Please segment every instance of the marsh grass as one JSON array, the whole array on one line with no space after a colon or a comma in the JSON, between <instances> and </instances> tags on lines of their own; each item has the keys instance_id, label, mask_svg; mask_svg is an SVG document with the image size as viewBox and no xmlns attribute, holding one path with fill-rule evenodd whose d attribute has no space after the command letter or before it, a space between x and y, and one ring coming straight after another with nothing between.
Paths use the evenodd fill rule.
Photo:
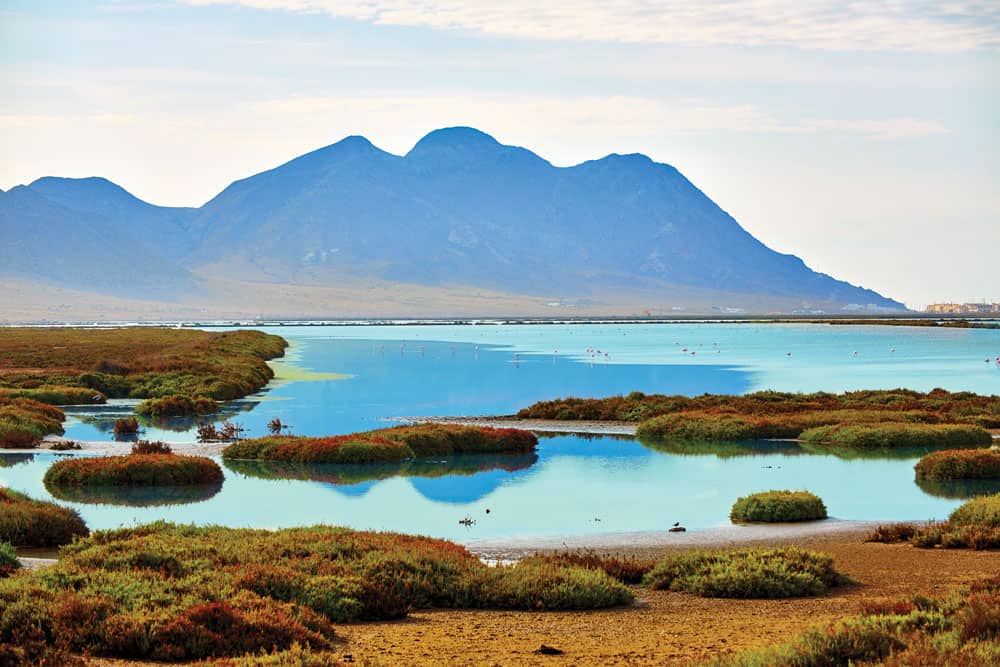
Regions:
<instances>
[{"instance_id":1,"label":"marsh grass","mask_svg":"<svg viewBox=\"0 0 1000 667\"><path fill-rule=\"evenodd\" d=\"M79 514L74 510L49 502L34 500L25 495L9 489L0 488L0 540L7 542L19 547L47 547L58 546L70 543L75 538L88 535L89 531Z\"/></svg>"},{"instance_id":2,"label":"marsh grass","mask_svg":"<svg viewBox=\"0 0 1000 667\"><path fill-rule=\"evenodd\" d=\"M768 549L742 549L727 551L695 551L670 555L658 562L644 578L644 583L653 588L687 592L704 597L747 598L781 598L819 595L831 588L851 583L849 578L836 571L830 556L793 547Z\"/></svg>"},{"instance_id":3,"label":"marsh grass","mask_svg":"<svg viewBox=\"0 0 1000 667\"><path fill-rule=\"evenodd\" d=\"M29 398L0 396L0 448L34 448L46 435L63 433L62 422L65 417L63 411L58 408Z\"/></svg>"},{"instance_id":4,"label":"marsh grass","mask_svg":"<svg viewBox=\"0 0 1000 667\"><path fill-rule=\"evenodd\" d=\"M611 420L639 422L661 415L685 412L721 415L727 414L772 419L811 413L815 415L843 410L838 422L860 421L869 413L868 421L889 421L939 423L974 423L987 428L1000 427L1000 396L984 396L966 392L949 392L939 388L926 393L903 389L857 391L835 394L822 392L806 394L769 391L754 392L743 395L706 394L696 397L634 393L599 399L565 398L539 402L517 413L520 418L602 421ZM885 419L887 413L895 413L896 419Z\"/></svg>"},{"instance_id":5,"label":"marsh grass","mask_svg":"<svg viewBox=\"0 0 1000 667\"><path fill-rule=\"evenodd\" d=\"M593 550L577 551L568 550L549 553L539 553L528 556L520 561L522 565L533 564L541 564L562 565L602 571L611 577L625 584L640 584L656 564L656 560L644 559L632 555L602 554Z\"/></svg>"},{"instance_id":6,"label":"marsh grass","mask_svg":"<svg viewBox=\"0 0 1000 667\"><path fill-rule=\"evenodd\" d=\"M827 518L827 508L821 499L816 495L806 491L774 490L741 497L734 503L729 517L733 522L742 523L762 522L767 523L813 521Z\"/></svg>"},{"instance_id":7,"label":"marsh grass","mask_svg":"<svg viewBox=\"0 0 1000 667\"><path fill-rule=\"evenodd\" d=\"M0 643L20 647L32 658L51 648L124 658L178 661L289 649L297 644L319 651L330 650L338 640L332 623L401 618L412 608L591 609L631 603L634 594L624 585L596 570L541 563L489 568L462 546L442 540L391 533L366 532L322 526L274 531L156 524L101 532L65 548L58 564L41 571L0 581Z\"/></svg>"},{"instance_id":8,"label":"marsh grass","mask_svg":"<svg viewBox=\"0 0 1000 667\"><path fill-rule=\"evenodd\" d=\"M112 398L158 398L175 395L192 397L203 396L216 400L229 400L247 395L261 389L274 375L265 360L281 356L287 344L282 338L256 331L213 332L190 329L145 328L99 329L51 328L0 329L0 388L10 390L67 391L99 393Z\"/></svg>"},{"instance_id":9,"label":"marsh grass","mask_svg":"<svg viewBox=\"0 0 1000 667\"><path fill-rule=\"evenodd\" d=\"M893 423L871 424L844 424L821 426L803 431L799 436L800 440L811 445L868 449L907 447L988 447L992 442L992 436L985 430L977 426L957 424L915 424Z\"/></svg>"}]
</instances>

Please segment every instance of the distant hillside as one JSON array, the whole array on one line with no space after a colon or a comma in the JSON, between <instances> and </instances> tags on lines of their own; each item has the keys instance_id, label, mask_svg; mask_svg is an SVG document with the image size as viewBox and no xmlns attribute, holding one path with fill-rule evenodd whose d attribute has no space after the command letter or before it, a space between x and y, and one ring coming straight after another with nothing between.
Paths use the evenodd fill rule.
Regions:
<instances>
[{"instance_id":1,"label":"distant hillside","mask_svg":"<svg viewBox=\"0 0 1000 667\"><path fill-rule=\"evenodd\" d=\"M124 235L138 252L150 254L147 273L173 282L190 274L202 280L366 289L365 285L421 285L450 292L481 289L549 301L630 305L644 302L657 309L679 302L693 310L722 306L757 308L769 299L781 309L810 308L839 309L849 304L899 310L903 304L809 269L799 258L774 252L753 237L674 168L640 155L613 155L567 168L557 168L528 150L504 145L472 128L449 128L429 133L405 157L388 154L361 137L350 137L257 175L235 182L199 209L158 207L142 202L106 179L40 179L26 189L38 199L9 203L12 192L0 195L3 239L27 248L51 231L72 239L99 233ZM64 241L64 266L124 262L123 247L90 241ZM54 270L48 262L33 262L28 273L38 279L77 289L83 287L71 271ZM0 275L25 275L4 262Z\"/></svg>"}]
</instances>

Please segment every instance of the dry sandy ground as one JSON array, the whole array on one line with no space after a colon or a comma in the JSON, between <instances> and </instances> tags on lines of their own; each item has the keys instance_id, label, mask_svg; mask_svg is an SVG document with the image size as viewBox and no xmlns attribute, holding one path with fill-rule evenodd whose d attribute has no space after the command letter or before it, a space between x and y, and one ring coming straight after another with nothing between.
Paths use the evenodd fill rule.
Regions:
<instances>
[{"instance_id":1,"label":"dry sandy ground","mask_svg":"<svg viewBox=\"0 0 1000 667\"><path fill-rule=\"evenodd\" d=\"M951 589L1000 572L1000 553L959 550L922 550L906 545L865 544L865 529L856 525L853 530L765 540L767 544L792 543L833 554L839 569L861 583L822 597L787 600L732 600L699 598L688 594L637 589L636 607L588 612L418 611L401 621L342 626L346 643L340 654L349 654L355 663L374 665L448 665L495 666L548 665L654 665L695 663L714 656L785 641L801 631L858 613L863 599L945 594ZM662 554L666 548L623 546L614 550L652 557ZM543 643L564 651L562 655L542 655L536 652ZM126 664L118 661L94 661L94 665Z\"/></svg>"}]
</instances>

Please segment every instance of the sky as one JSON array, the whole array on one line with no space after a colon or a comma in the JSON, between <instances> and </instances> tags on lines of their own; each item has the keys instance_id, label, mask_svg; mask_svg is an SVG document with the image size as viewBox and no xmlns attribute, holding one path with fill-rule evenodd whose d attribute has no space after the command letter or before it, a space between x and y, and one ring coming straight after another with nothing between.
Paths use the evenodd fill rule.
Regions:
<instances>
[{"instance_id":1,"label":"sky","mask_svg":"<svg viewBox=\"0 0 1000 667\"><path fill-rule=\"evenodd\" d=\"M157 0L49 1L0 0L0 189L47 176L105 176L146 201L162 205L200 206L232 182L353 134L365 135L378 147L402 155L430 130L457 125L476 126L504 143L527 147L559 167L614 153L641 153L674 166L761 241L781 252L799 255L810 267L920 307L936 301L1000 299L1000 2L971 0L923 1L751 0L747 1L595 0L540 3L534 0Z\"/></svg>"}]
</instances>

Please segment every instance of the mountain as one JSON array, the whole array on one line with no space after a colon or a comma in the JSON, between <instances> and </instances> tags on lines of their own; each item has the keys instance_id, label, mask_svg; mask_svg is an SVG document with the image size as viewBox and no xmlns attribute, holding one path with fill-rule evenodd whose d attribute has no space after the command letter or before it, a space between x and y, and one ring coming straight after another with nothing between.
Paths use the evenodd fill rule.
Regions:
<instances>
[{"instance_id":1,"label":"mountain","mask_svg":"<svg viewBox=\"0 0 1000 667\"><path fill-rule=\"evenodd\" d=\"M289 286L365 290L374 285L424 286L442 292L485 290L549 301L601 304L602 308L647 303L658 308L681 302L706 310L712 304L785 309L804 307L840 308L852 303L901 310L900 303L810 269L797 257L774 252L756 239L673 167L639 155L612 155L566 168L556 167L527 149L504 145L476 129L458 127L430 132L403 157L384 152L362 137L352 136L257 175L235 182L199 209L158 207L142 201L105 179L39 179L27 189L49 205L65 234L67 225L113 226L151 252L158 261L202 281L255 282ZM6 192L0 198L6 235L22 239L35 233L16 222L20 213L9 211ZM36 263L33 276L76 287L74 280ZM80 261L93 261L91 246L81 246Z\"/></svg>"},{"instance_id":2,"label":"mountain","mask_svg":"<svg viewBox=\"0 0 1000 667\"><path fill-rule=\"evenodd\" d=\"M32 190L59 205L89 215L94 215L117 222L131 237L154 243L160 253L176 261L194 249L192 237L187 233L187 227L198 211L194 208L162 207L153 205L136 198L121 187L103 178L97 177L74 179L69 178L43 177L27 186Z\"/></svg>"},{"instance_id":3,"label":"mountain","mask_svg":"<svg viewBox=\"0 0 1000 667\"><path fill-rule=\"evenodd\" d=\"M18 186L0 195L0 275L31 280L41 279L48 282L96 292L151 298L188 294L195 289L195 281L188 271L150 248L146 243L137 239L113 219L64 207L43 196L30 187Z\"/></svg>"}]
</instances>

